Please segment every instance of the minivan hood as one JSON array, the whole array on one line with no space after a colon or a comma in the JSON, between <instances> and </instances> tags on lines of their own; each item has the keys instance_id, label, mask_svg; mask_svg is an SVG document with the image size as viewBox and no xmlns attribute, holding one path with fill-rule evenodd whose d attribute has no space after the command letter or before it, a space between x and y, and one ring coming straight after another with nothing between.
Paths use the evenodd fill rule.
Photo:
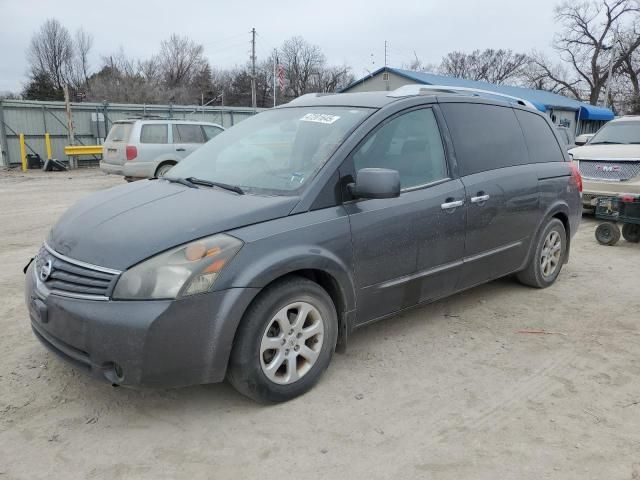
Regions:
<instances>
[{"instance_id":1,"label":"minivan hood","mask_svg":"<svg viewBox=\"0 0 640 480\"><path fill-rule=\"evenodd\" d=\"M286 216L298 201L298 197L242 195L215 188L191 188L161 180L146 180L102 191L79 201L64 214L50 232L47 242L55 251L70 258L105 267L123 270L153 255L175 246L206 236L244 226Z\"/></svg>"},{"instance_id":2,"label":"minivan hood","mask_svg":"<svg viewBox=\"0 0 640 480\"><path fill-rule=\"evenodd\" d=\"M575 160L636 160L640 159L640 144L610 144L592 145L588 144L583 146L578 147L568 150Z\"/></svg>"}]
</instances>

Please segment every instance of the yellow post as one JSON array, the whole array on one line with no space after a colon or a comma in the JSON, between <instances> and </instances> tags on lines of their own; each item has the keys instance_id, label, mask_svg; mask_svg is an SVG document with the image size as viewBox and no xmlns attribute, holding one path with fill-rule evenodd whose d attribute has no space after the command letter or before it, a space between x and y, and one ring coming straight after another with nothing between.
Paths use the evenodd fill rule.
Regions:
<instances>
[{"instance_id":1,"label":"yellow post","mask_svg":"<svg viewBox=\"0 0 640 480\"><path fill-rule=\"evenodd\" d=\"M50 137L49 133L45 133L45 143L46 147L47 159L50 160L52 159L52 150L51 146Z\"/></svg>"},{"instance_id":2,"label":"yellow post","mask_svg":"<svg viewBox=\"0 0 640 480\"><path fill-rule=\"evenodd\" d=\"M25 141L24 134L20 134L19 137L20 148L21 156L22 167L22 171L26 171L27 169L26 147Z\"/></svg>"}]
</instances>

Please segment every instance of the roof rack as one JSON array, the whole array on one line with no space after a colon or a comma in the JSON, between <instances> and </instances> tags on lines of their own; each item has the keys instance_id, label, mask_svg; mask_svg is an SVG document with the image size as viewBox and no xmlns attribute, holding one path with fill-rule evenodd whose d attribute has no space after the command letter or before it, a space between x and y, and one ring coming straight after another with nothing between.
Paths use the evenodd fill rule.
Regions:
<instances>
[{"instance_id":1,"label":"roof rack","mask_svg":"<svg viewBox=\"0 0 640 480\"><path fill-rule=\"evenodd\" d=\"M467 87L459 87L439 85L409 84L401 87L389 93L387 96L392 97L403 97L421 95L431 95L439 93L462 93L480 97L485 96L491 96L503 98L510 100L519 105L525 106L533 109L538 110L534 104L527 100L517 97L493 91Z\"/></svg>"},{"instance_id":2,"label":"roof rack","mask_svg":"<svg viewBox=\"0 0 640 480\"><path fill-rule=\"evenodd\" d=\"M175 117L158 114L150 114L146 113L148 114L135 114L127 116L127 120L147 119L154 120L152 119L163 120L169 120L176 119Z\"/></svg>"}]
</instances>

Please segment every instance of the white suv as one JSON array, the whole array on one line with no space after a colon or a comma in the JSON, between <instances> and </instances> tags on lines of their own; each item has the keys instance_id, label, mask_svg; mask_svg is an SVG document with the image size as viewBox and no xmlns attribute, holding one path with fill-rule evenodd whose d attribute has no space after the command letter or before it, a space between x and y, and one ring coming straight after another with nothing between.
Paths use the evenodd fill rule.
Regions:
<instances>
[{"instance_id":1,"label":"white suv","mask_svg":"<svg viewBox=\"0 0 640 480\"><path fill-rule=\"evenodd\" d=\"M224 130L221 126L213 123L183 120L132 119L114 122L103 146L103 158L100 164L101 170L107 173L122 175L128 180L157 177L163 176L178 162Z\"/></svg>"},{"instance_id":2,"label":"white suv","mask_svg":"<svg viewBox=\"0 0 640 480\"><path fill-rule=\"evenodd\" d=\"M598 197L609 196L616 196L622 193L640 194L640 116L627 116L613 120L602 127L590 140L586 145L571 149L569 153L572 157L573 161L579 164L579 169L583 179L583 205L588 208L594 208Z\"/></svg>"}]
</instances>

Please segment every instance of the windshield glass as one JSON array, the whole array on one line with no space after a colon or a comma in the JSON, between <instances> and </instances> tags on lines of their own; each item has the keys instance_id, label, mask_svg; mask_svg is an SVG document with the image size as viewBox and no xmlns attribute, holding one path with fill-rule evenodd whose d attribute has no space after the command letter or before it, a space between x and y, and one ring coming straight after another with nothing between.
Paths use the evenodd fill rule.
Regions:
<instances>
[{"instance_id":1,"label":"windshield glass","mask_svg":"<svg viewBox=\"0 0 640 480\"><path fill-rule=\"evenodd\" d=\"M610 123L606 125L599 130L589 143L589 145L598 144L604 144L608 143L615 144L640 144L640 122L633 122L623 121L625 122L614 123Z\"/></svg>"},{"instance_id":2,"label":"windshield glass","mask_svg":"<svg viewBox=\"0 0 640 480\"><path fill-rule=\"evenodd\" d=\"M266 111L252 117L221 133L175 166L166 177L173 178L195 178L238 186L248 193L258 193L290 195L304 187L324 164L355 126L362 122L373 110L365 108L339 107L294 107Z\"/></svg>"}]
</instances>

